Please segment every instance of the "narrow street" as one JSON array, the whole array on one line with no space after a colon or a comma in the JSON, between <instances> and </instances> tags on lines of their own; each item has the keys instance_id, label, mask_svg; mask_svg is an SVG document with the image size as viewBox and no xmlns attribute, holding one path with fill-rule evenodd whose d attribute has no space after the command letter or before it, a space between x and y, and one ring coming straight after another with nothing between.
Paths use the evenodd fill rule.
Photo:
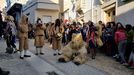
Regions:
<instances>
[{"instance_id":1,"label":"narrow street","mask_svg":"<svg viewBox=\"0 0 134 75\"><path fill-rule=\"evenodd\" d=\"M89 57L87 62L85 64L78 66L77 66L71 62L65 63L61 63L57 62L58 56L53 56L54 51L50 48L48 43L45 44L44 48L44 52L45 54L41 56L42 55L36 56L35 53L35 49L34 45L33 40L29 40L29 55L30 53L32 57L28 58L26 58L23 60L19 59L19 53L8 55L10 54L5 54L5 52L6 44L4 40L0 40L0 65L4 70L8 70L10 71L10 75L130 75L134 75L134 74L132 74L132 70L128 70L128 69L121 65L117 62L116 62L111 58L105 56L101 54L97 54L97 58L95 60L91 60L90 57ZM18 46L18 42L16 45Z\"/></svg>"}]
</instances>

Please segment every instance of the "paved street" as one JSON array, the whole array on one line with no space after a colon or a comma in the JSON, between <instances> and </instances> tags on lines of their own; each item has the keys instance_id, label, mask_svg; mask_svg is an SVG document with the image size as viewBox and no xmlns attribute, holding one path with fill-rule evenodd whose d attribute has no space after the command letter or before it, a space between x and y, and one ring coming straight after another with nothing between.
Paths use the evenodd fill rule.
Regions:
<instances>
[{"instance_id":1,"label":"paved street","mask_svg":"<svg viewBox=\"0 0 134 75\"><path fill-rule=\"evenodd\" d=\"M77 66L71 62L65 63L61 63L57 62L57 60L58 56L53 56L54 51L50 48L48 43L45 44L44 51L45 55L40 56L42 55L37 56L33 54L35 54L35 49L34 45L33 40L29 40L29 47L30 47L29 51L31 51L28 53L32 55L32 57L24 59L24 60L19 59L19 53L13 54L12 55L6 54L5 53L6 44L4 40L0 40L0 68L1 66L4 70L8 70L12 73L9 75L134 75L132 70L128 70L128 69L122 66L117 62L116 62L111 58L101 55L103 54L98 54L96 59L95 60L91 60L89 57L88 60L85 64L78 66ZM18 42L17 45L16 43L17 47L18 47ZM52 73L54 74L51 74Z\"/></svg>"}]
</instances>

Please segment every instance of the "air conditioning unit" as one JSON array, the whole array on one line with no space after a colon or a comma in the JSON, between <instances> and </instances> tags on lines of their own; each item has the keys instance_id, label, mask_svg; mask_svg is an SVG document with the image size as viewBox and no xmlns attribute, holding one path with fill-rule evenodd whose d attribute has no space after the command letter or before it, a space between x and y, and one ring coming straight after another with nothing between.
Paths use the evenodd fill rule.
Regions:
<instances>
[{"instance_id":1,"label":"air conditioning unit","mask_svg":"<svg viewBox=\"0 0 134 75\"><path fill-rule=\"evenodd\" d=\"M126 0L121 0L121 2L124 2L128 0Z\"/></svg>"}]
</instances>

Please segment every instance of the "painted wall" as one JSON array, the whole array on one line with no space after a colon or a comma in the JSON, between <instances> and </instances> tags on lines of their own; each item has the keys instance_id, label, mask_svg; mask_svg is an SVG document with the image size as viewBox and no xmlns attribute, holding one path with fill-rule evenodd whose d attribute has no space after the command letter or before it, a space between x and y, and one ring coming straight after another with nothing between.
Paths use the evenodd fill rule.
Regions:
<instances>
[{"instance_id":1,"label":"painted wall","mask_svg":"<svg viewBox=\"0 0 134 75\"><path fill-rule=\"evenodd\" d=\"M44 15L52 16L52 22L54 22L56 18L57 19L59 16L59 5L57 4L58 2L58 0L30 0L33 2L29 2L25 7L24 5L23 13L28 15L30 23L34 23L32 24L36 23L36 21L38 17L43 18ZM35 3L38 2L40 3Z\"/></svg>"},{"instance_id":2,"label":"painted wall","mask_svg":"<svg viewBox=\"0 0 134 75\"><path fill-rule=\"evenodd\" d=\"M93 1L89 0L85 0L85 4L84 17L84 21L87 22L90 20L94 22L95 23L97 23L100 19L101 21L101 14L102 16L101 12L100 1L98 0L91 0Z\"/></svg>"},{"instance_id":3,"label":"painted wall","mask_svg":"<svg viewBox=\"0 0 134 75\"><path fill-rule=\"evenodd\" d=\"M35 21L38 17L42 19L43 19L43 16L51 16L52 18L52 22L56 22L54 21L58 18L59 12L58 11L48 10L36 10L37 13L36 14Z\"/></svg>"},{"instance_id":4,"label":"painted wall","mask_svg":"<svg viewBox=\"0 0 134 75\"><path fill-rule=\"evenodd\" d=\"M127 4L117 7L117 13L116 18L117 22L120 22L124 24L128 24L128 23L133 25L134 27L134 1L132 2L131 2Z\"/></svg>"}]
</instances>

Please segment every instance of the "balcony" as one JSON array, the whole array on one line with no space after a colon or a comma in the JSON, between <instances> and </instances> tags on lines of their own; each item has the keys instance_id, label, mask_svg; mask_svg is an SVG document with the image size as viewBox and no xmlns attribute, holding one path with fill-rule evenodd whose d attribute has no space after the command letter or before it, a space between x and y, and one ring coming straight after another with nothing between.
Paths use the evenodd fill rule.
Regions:
<instances>
[{"instance_id":1,"label":"balcony","mask_svg":"<svg viewBox=\"0 0 134 75\"><path fill-rule=\"evenodd\" d=\"M103 3L101 7L104 8L111 5L115 6L116 0L103 0Z\"/></svg>"}]
</instances>

